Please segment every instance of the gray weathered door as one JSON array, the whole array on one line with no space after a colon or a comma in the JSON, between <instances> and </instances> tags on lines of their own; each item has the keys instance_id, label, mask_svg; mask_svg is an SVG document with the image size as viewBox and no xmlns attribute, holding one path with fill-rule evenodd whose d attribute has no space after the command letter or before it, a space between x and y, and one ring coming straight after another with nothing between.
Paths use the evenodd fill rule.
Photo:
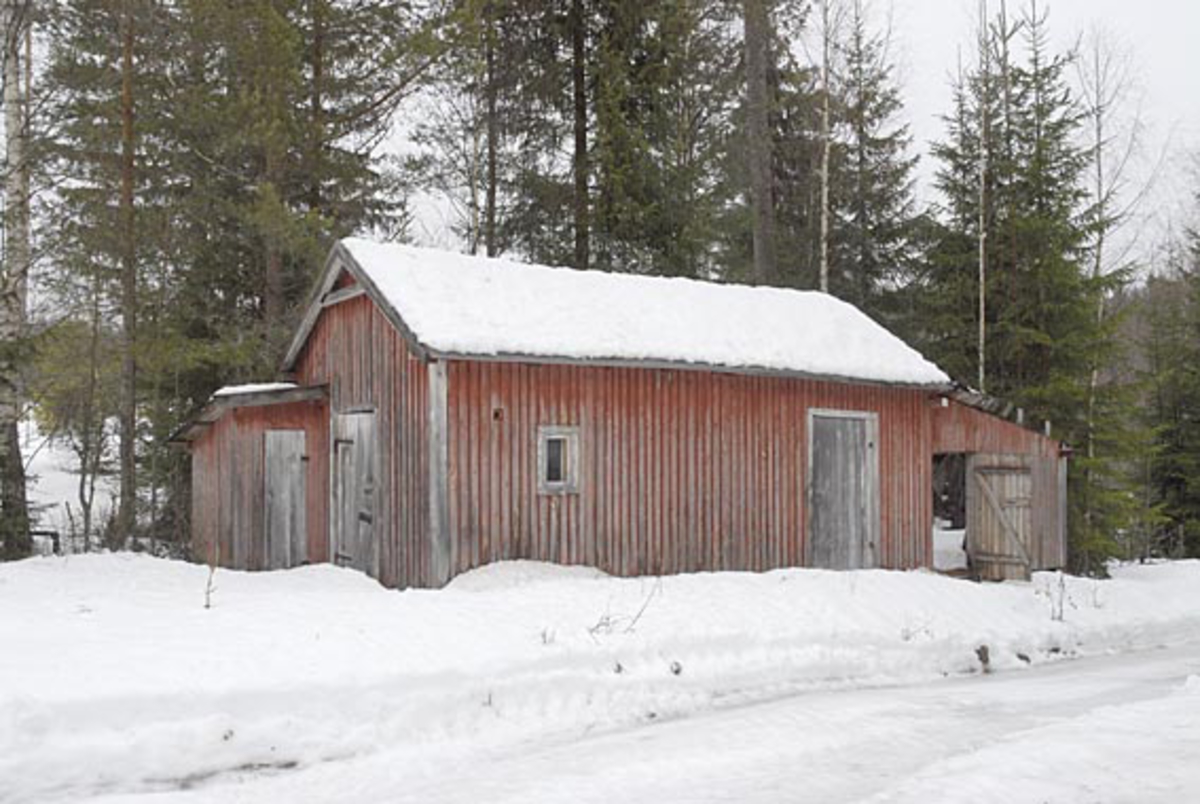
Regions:
<instances>
[{"instance_id":1,"label":"gray weathered door","mask_svg":"<svg viewBox=\"0 0 1200 804\"><path fill-rule=\"evenodd\" d=\"M376 574L378 548L375 537L377 482L377 450L374 411L334 415L331 535L333 561L339 565L353 567L372 575Z\"/></svg>"},{"instance_id":2,"label":"gray weathered door","mask_svg":"<svg viewBox=\"0 0 1200 804\"><path fill-rule=\"evenodd\" d=\"M986 579L1028 578L1035 563L1037 548L1033 524L1033 484L1030 467L1018 465L1029 461L1018 456L1007 456L1005 461L986 455L971 455L968 461L967 514L967 544L972 567L979 576Z\"/></svg>"},{"instance_id":3,"label":"gray weathered door","mask_svg":"<svg viewBox=\"0 0 1200 804\"><path fill-rule=\"evenodd\" d=\"M808 542L807 564L813 567L833 569L856 569L876 566L879 518L878 511L878 467L875 448L877 421L873 414L832 411L811 411L809 421Z\"/></svg>"},{"instance_id":4,"label":"gray weathered door","mask_svg":"<svg viewBox=\"0 0 1200 804\"><path fill-rule=\"evenodd\" d=\"M265 569L282 569L302 564L307 558L306 541L307 537L305 463L305 433L301 430L272 430L264 433L265 557Z\"/></svg>"}]
</instances>

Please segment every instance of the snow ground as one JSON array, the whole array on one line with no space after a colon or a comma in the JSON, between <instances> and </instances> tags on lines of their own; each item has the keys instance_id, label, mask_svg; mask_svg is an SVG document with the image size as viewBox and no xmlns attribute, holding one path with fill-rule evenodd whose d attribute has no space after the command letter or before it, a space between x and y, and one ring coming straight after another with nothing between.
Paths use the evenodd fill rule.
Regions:
<instances>
[{"instance_id":1,"label":"snow ground","mask_svg":"<svg viewBox=\"0 0 1200 804\"><path fill-rule=\"evenodd\" d=\"M69 449L51 441L38 427L32 419L27 419L20 424L22 455L26 462L26 470L29 481L29 497L32 504L36 528L56 531L64 536L72 531L70 507L77 521L79 516L77 458ZM107 477L98 481L94 505L95 522L103 521L112 509L117 493L115 478ZM52 545L47 541L38 540L36 545L40 551L51 552Z\"/></svg>"},{"instance_id":2,"label":"snow ground","mask_svg":"<svg viewBox=\"0 0 1200 804\"><path fill-rule=\"evenodd\" d=\"M966 529L953 529L946 523L940 520L935 520L935 526L933 532L934 554L934 568L940 571L968 570L968 558L965 546Z\"/></svg>"},{"instance_id":3,"label":"snow ground","mask_svg":"<svg viewBox=\"0 0 1200 804\"><path fill-rule=\"evenodd\" d=\"M440 591L388 591L355 572L324 566L257 574L217 571L212 610L203 607L207 568L130 554L33 559L0 567L0 801L323 801L424 800L598 801L580 790L606 791L621 800L723 800L779 800L779 783L805 770L814 800L928 801L947 783L973 790L991 779L1022 785L1049 801L1141 800L1082 795L1088 784L1111 777L1107 790L1141 790L1118 773L1131 745L1146 749L1148 767L1163 766L1164 801L1183 790L1200 797L1199 763L1176 762L1200 748L1200 681L1179 670L1180 661L1200 672L1200 562L1121 567L1105 582L1040 575L1030 584L978 585L925 573L788 571L615 580L590 570L514 562L477 570ZM842 798L815 794L880 766L898 766L900 775ZM1185 653L1167 668L1118 655L1165 645ZM987 644L992 670L1034 670L980 676L979 645ZM1089 682L1086 668L1116 661ZM1061 658L1119 656L1066 663Z\"/></svg>"}]
</instances>

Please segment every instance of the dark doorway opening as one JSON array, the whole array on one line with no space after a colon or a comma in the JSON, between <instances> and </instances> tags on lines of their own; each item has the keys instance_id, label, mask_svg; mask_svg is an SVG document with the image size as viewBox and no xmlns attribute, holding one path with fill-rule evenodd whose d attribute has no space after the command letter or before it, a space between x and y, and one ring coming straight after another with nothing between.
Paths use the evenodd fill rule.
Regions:
<instances>
[{"instance_id":1,"label":"dark doorway opening","mask_svg":"<svg viewBox=\"0 0 1200 804\"><path fill-rule=\"evenodd\" d=\"M933 506L935 518L947 524L950 529L960 530L966 528L966 475L967 453L946 453L934 455L933 472Z\"/></svg>"}]
</instances>

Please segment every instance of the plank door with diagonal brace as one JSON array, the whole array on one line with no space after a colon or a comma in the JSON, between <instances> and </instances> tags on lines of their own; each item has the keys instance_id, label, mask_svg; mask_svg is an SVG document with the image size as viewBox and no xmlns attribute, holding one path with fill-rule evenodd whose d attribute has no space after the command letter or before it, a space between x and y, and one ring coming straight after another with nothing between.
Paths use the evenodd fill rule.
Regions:
<instances>
[{"instance_id":1,"label":"plank door with diagonal brace","mask_svg":"<svg viewBox=\"0 0 1200 804\"><path fill-rule=\"evenodd\" d=\"M1028 578L1032 567L1033 538L1032 505L1033 487L1030 469L1022 465L1012 465L1017 459L998 461L982 455L971 455L968 461L967 516L968 550L973 567L981 578L995 580Z\"/></svg>"}]
</instances>

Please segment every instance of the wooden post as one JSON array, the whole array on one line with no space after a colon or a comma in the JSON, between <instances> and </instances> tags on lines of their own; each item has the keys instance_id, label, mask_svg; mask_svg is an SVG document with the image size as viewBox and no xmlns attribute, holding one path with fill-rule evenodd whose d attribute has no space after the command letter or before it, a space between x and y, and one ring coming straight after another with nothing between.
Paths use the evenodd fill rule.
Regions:
<instances>
[{"instance_id":1,"label":"wooden post","mask_svg":"<svg viewBox=\"0 0 1200 804\"><path fill-rule=\"evenodd\" d=\"M433 361L428 364L429 482L430 583L439 587L449 581L455 564L452 536L449 531L448 446L448 422L447 418L448 390L446 363L439 361Z\"/></svg>"}]
</instances>

